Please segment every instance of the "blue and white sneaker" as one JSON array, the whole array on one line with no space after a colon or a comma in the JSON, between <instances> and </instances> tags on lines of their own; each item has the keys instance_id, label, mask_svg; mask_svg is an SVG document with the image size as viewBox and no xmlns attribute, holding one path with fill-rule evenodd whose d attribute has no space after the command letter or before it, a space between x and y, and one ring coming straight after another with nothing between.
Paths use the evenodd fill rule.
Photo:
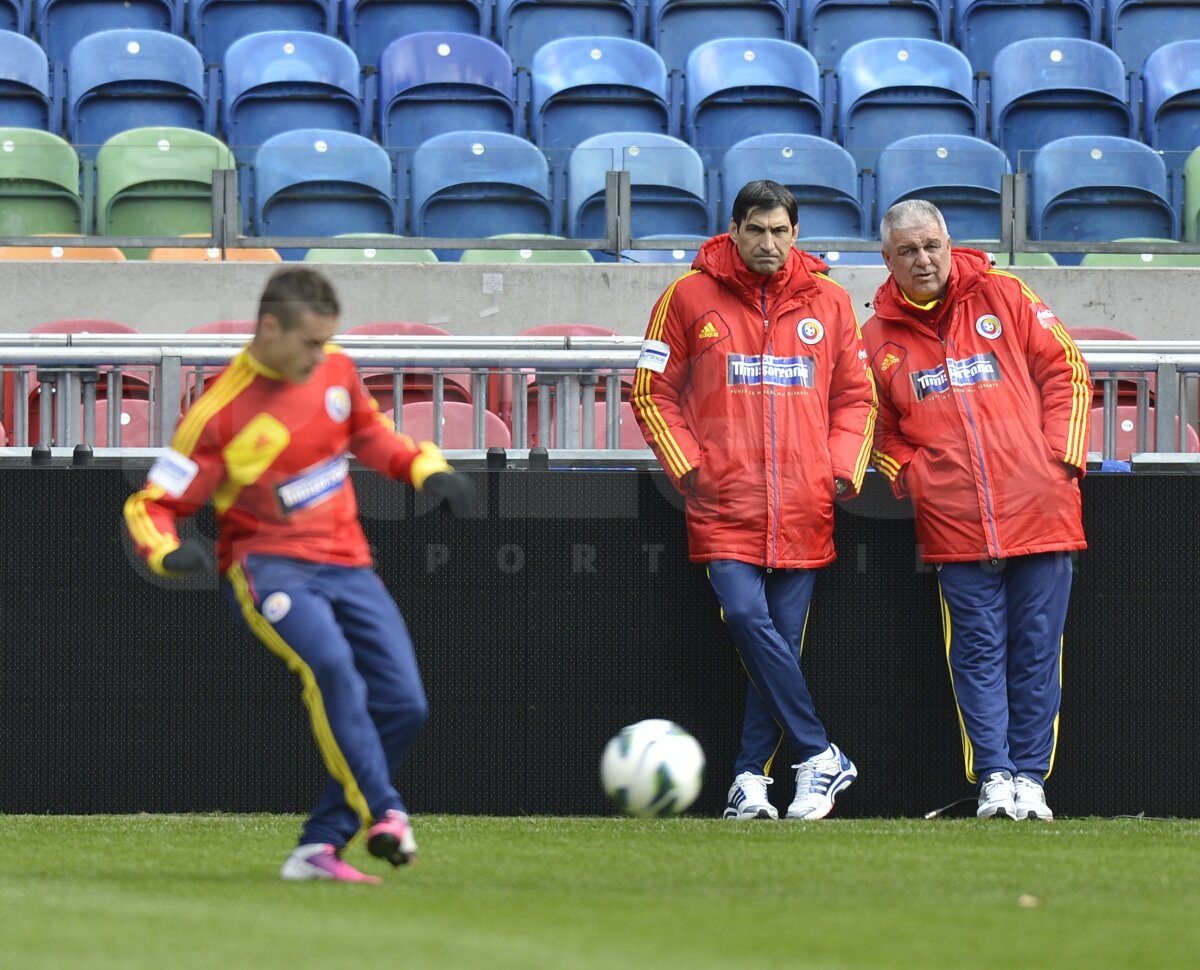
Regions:
<instances>
[{"instance_id":1,"label":"blue and white sneaker","mask_svg":"<svg viewBox=\"0 0 1200 970\"><path fill-rule=\"evenodd\" d=\"M778 819L778 810L770 803L767 793L767 785L773 783L773 779L762 775L756 775L750 772L743 772L736 776L728 795L728 803L724 813L724 818L741 820L756 819Z\"/></svg>"},{"instance_id":2,"label":"blue and white sneaker","mask_svg":"<svg viewBox=\"0 0 1200 970\"><path fill-rule=\"evenodd\" d=\"M792 767L797 769L796 794L785 815L789 819L816 820L826 817L833 808L836 796L857 778L857 768L836 745L831 744L823 753Z\"/></svg>"},{"instance_id":3,"label":"blue and white sneaker","mask_svg":"<svg viewBox=\"0 0 1200 970\"><path fill-rule=\"evenodd\" d=\"M1046 801L1043 786L1035 778L1019 773L1014 782L1015 795L1014 799L1015 817L1019 820L1031 819L1050 822L1054 820L1054 816Z\"/></svg>"},{"instance_id":4,"label":"blue and white sneaker","mask_svg":"<svg viewBox=\"0 0 1200 970\"><path fill-rule=\"evenodd\" d=\"M1003 818L1014 819L1018 817L1015 801L1016 789L1012 776L1008 771L994 771L981 781L978 799L977 818Z\"/></svg>"}]
</instances>

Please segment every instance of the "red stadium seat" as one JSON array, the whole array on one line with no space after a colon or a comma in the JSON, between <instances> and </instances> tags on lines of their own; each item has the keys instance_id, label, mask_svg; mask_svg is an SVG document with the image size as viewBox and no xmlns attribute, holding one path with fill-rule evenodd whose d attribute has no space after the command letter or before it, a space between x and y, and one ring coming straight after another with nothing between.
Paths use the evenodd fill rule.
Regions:
<instances>
[{"instance_id":1,"label":"red stadium seat","mask_svg":"<svg viewBox=\"0 0 1200 970\"><path fill-rule=\"evenodd\" d=\"M244 335L253 336L256 329L256 320L221 320L198 325L188 329L185 333L190 334Z\"/></svg>"},{"instance_id":2,"label":"red stadium seat","mask_svg":"<svg viewBox=\"0 0 1200 970\"><path fill-rule=\"evenodd\" d=\"M442 447L453 449L475 449L473 405L463 402L445 401L443 405L442 422ZM433 429L433 404L427 400L403 405L401 411L402 415L403 433L417 440L434 440ZM485 411L484 447L511 448L511 434L499 416L490 411ZM395 419L394 411L389 411L388 416Z\"/></svg>"},{"instance_id":3,"label":"red stadium seat","mask_svg":"<svg viewBox=\"0 0 1200 970\"><path fill-rule=\"evenodd\" d=\"M1115 454L1111 457L1120 460L1128 460L1132 454L1140 451L1137 441L1137 407L1133 405L1119 405L1117 409L1117 433ZM1091 412L1088 451L1102 452L1104 442L1103 407L1094 407ZM1155 427L1156 417L1155 408L1150 407L1147 414L1146 451L1157 451ZM1200 452L1200 434L1190 423L1187 427L1186 451L1190 453ZM1173 441L1164 444L1161 450L1174 451L1178 445ZM1175 429L1179 428L1179 420L1176 416Z\"/></svg>"},{"instance_id":4,"label":"red stadium seat","mask_svg":"<svg viewBox=\"0 0 1200 970\"><path fill-rule=\"evenodd\" d=\"M1115 328L1082 326L1065 328L1073 340L1107 340L1136 341L1140 339L1135 335ZM1137 380L1140 376L1147 376L1149 380L1148 386L1150 403L1154 401L1155 383L1154 374L1140 375L1135 372L1120 372L1116 388L1118 403L1136 404ZM1103 403L1105 384L1094 374L1094 403Z\"/></svg>"},{"instance_id":5,"label":"red stadium seat","mask_svg":"<svg viewBox=\"0 0 1200 970\"><path fill-rule=\"evenodd\" d=\"M620 434L617 447L624 449L644 449L648 446L637 421L631 404L627 401L622 400L619 405L620 421ZM594 405L594 447L602 449L607 447L607 401L596 401Z\"/></svg>"},{"instance_id":6,"label":"red stadium seat","mask_svg":"<svg viewBox=\"0 0 1200 970\"><path fill-rule=\"evenodd\" d=\"M350 327L344 332L344 336L414 336L447 337L449 332L433 325L406 321L388 321L362 324ZM392 370L364 368L362 372L364 384L381 409L386 411L394 408L394 382ZM404 370L402 389L404 404L433 400L433 374L428 371ZM469 403L472 399L469 373L461 372L444 372L443 389L443 401Z\"/></svg>"},{"instance_id":7,"label":"red stadium seat","mask_svg":"<svg viewBox=\"0 0 1200 970\"><path fill-rule=\"evenodd\" d=\"M150 438L151 420L150 405L148 401L137 399L124 399L121 405L121 447L149 447L151 443ZM95 415L95 446L104 447L109 446L108 429L109 401L97 399Z\"/></svg>"},{"instance_id":8,"label":"red stadium seat","mask_svg":"<svg viewBox=\"0 0 1200 970\"><path fill-rule=\"evenodd\" d=\"M256 328L256 320L220 320L194 326L185 332L190 335L225 335L239 339L231 340L230 343L245 344L254 335ZM182 370L183 402L185 406L200 396L213 382L224 367L200 368L186 365ZM202 375L202 380L198 379L197 375Z\"/></svg>"}]
</instances>

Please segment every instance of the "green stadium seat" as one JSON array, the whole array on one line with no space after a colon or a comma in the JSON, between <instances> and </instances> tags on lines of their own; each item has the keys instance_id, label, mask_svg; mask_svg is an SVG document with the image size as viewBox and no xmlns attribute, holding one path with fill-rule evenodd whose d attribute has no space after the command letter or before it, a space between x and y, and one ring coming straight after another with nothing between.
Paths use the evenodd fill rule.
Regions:
<instances>
[{"instance_id":1,"label":"green stadium seat","mask_svg":"<svg viewBox=\"0 0 1200 970\"><path fill-rule=\"evenodd\" d=\"M80 193L80 163L75 150L64 140L53 134L33 129L0 127L0 235L75 235L88 232L90 225Z\"/></svg>"},{"instance_id":2,"label":"green stadium seat","mask_svg":"<svg viewBox=\"0 0 1200 970\"><path fill-rule=\"evenodd\" d=\"M972 244L972 248L979 248L989 252L996 267L1002 268L1013 267L1055 267L1059 264L1051 253L1021 252L1014 254L990 252L984 244Z\"/></svg>"},{"instance_id":3,"label":"green stadium seat","mask_svg":"<svg viewBox=\"0 0 1200 970\"><path fill-rule=\"evenodd\" d=\"M1084 256L1080 264L1085 267L1156 268L1165 268L1176 267L1193 268L1200 267L1200 254L1190 253L1107 253L1103 254L1089 253ZM1130 237L1114 241L1125 243L1151 242L1160 243L1178 243L1174 240L1148 237Z\"/></svg>"},{"instance_id":4,"label":"green stadium seat","mask_svg":"<svg viewBox=\"0 0 1200 970\"><path fill-rule=\"evenodd\" d=\"M1185 190L1184 213L1185 218L1184 239L1190 242L1200 241L1200 146L1189 155L1184 167Z\"/></svg>"},{"instance_id":5,"label":"green stadium seat","mask_svg":"<svg viewBox=\"0 0 1200 970\"><path fill-rule=\"evenodd\" d=\"M234 168L233 154L225 144L205 133L173 127L146 127L123 132L107 140L97 155L97 184L96 215L97 233L106 235L161 236L209 235L212 230L211 188L214 170ZM127 255L145 256L147 252L127 250Z\"/></svg>"},{"instance_id":6,"label":"green stadium seat","mask_svg":"<svg viewBox=\"0 0 1200 970\"><path fill-rule=\"evenodd\" d=\"M593 263L594 259L588 250L544 250L525 248L518 249L469 249L462 251L459 262L468 264L527 263ZM495 239L522 238L525 234L500 234L489 237ZM537 234L536 238L553 239L561 239L565 237L545 234Z\"/></svg>"},{"instance_id":7,"label":"green stadium seat","mask_svg":"<svg viewBox=\"0 0 1200 970\"><path fill-rule=\"evenodd\" d=\"M316 248L308 250L302 261L325 263L414 263L439 262L436 255L431 249L378 249L370 247L359 249L325 248ZM393 238L404 238L394 234L364 233L343 233L333 238L345 238L389 236Z\"/></svg>"}]
</instances>

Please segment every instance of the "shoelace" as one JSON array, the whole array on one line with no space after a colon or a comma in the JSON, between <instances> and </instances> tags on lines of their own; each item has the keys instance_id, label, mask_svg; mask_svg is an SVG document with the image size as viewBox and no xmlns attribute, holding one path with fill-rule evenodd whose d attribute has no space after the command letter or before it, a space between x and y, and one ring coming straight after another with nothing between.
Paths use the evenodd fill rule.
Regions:
<instances>
[{"instance_id":1,"label":"shoelace","mask_svg":"<svg viewBox=\"0 0 1200 970\"><path fill-rule=\"evenodd\" d=\"M791 766L798 770L797 781L797 791L821 794L825 794L840 769L840 761L833 759L826 759L822 761L814 760Z\"/></svg>"},{"instance_id":2,"label":"shoelace","mask_svg":"<svg viewBox=\"0 0 1200 970\"><path fill-rule=\"evenodd\" d=\"M769 801L766 786L772 784L775 779L765 776L748 775L741 778L740 785L745 801L754 804L761 804Z\"/></svg>"},{"instance_id":3,"label":"shoelace","mask_svg":"<svg viewBox=\"0 0 1200 970\"><path fill-rule=\"evenodd\" d=\"M1014 782L1017 790L1017 797L1024 801L1028 801L1035 800L1040 802L1044 802L1044 788L1035 782L1019 775Z\"/></svg>"}]
</instances>

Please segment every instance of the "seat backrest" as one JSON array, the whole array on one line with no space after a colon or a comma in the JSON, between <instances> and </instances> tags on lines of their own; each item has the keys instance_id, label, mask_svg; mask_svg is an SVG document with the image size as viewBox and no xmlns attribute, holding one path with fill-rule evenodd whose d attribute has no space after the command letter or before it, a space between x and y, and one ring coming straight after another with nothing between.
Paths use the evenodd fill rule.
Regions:
<instances>
[{"instance_id":1,"label":"seat backrest","mask_svg":"<svg viewBox=\"0 0 1200 970\"><path fill-rule=\"evenodd\" d=\"M1192 243L1200 239L1200 146L1189 154L1184 166L1185 195L1184 200L1184 239Z\"/></svg>"},{"instance_id":2,"label":"seat backrest","mask_svg":"<svg viewBox=\"0 0 1200 970\"><path fill-rule=\"evenodd\" d=\"M643 43L619 37L572 37L551 41L536 52L532 58L530 116L534 139L542 147L571 148L587 137L624 118L623 129L637 122L664 133L670 129L667 67L657 52Z\"/></svg>"},{"instance_id":3,"label":"seat backrest","mask_svg":"<svg viewBox=\"0 0 1200 970\"><path fill-rule=\"evenodd\" d=\"M449 332L442 328L431 324L411 321L387 321L360 324L349 327L343 333L347 336L397 335L416 336L452 336Z\"/></svg>"},{"instance_id":4,"label":"seat backrest","mask_svg":"<svg viewBox=\"0 0 1200 970\"><path fill-rule=\"evenodd\" d=\"M151 405L149 401L141 398L125 397L120 403L120 448L145 448L150 446L151 422ZM113 403L105 397L98 397L95 404L95 446L100 447L115 446L116 442L109 439L108 429L109 413ZM82 422L78 425L82 433Z\"/></svg>"},{"instance_id":5,"label":"seat backrest","mask_svg":"<svg viewBox=\"0 0 1200 970\"><path fill-rule=\"evenodd\" d=\"M474 436L474 405L464 402L444 401L442 407L441 447L449 449L472 449L476 447ZM403 433L419 441L435 441L433 426L433 401L419 401L402 405L399 424ZM484 409L484 436L483 447L511 447L511 433L499 416ZM388 414L395 420L394 411Z\"/></svg>"},{"instance_id":6,"label":"seat backrest","mask_svg":"<svg viewBox=\"0 0 1200 970\"><path fill-rule=\"evenodd\" d=\"M1200 268L1200 254L1176 253L1146 253L1090 253L1084 255L1080 265L1094 267L1133 268ZM1174 240L1144 237L1120 239L1115 242L1146 242L1179 244Z\"/></svg>"},{"instance_id":7,"label":"seat backrest","mask_svg":"<svg viewBox=\"0 0 1200 970\"><path fill-rule=\"evenodd\" d=\"M246 335L254 335L256 328L256 320L221 320L209 322L191 327L185 332L189 334Z\"/></svg>"},{"instance_id":8,"label":"seat backrest","mask_svg":"<svg viewBox=\"0 0 1200 970\"><path fill-rule=\"evenodd\" d=\"M647 445L631 405L628 401L617 401L619 420L619 435L615 447L623 449L645 449ZM595 401L593 406L594 410L594 433L593 448L607 448L607 426L609 401Z\"/></svg>"},{"instance_id":9,"label":"seat backrest","mask_svg":"<svg viewBox=\"0 0 1200 970\"><path fill-rule=\"evenodd\" d=\"M10 31L19 34L27 34L29 22L29 0L0 0L0 30Z\"/></svg>"},{"instance_id":10,"label":"seat backrest","mask_svg":"<svg viewBox=\"0 0 1200 970\"><path fill-rule=\"evenodd\" d=\"M125 0L119 3L98 3L93 0L34 0L33 18L41 44L51 64L66 63L71 50L82 38L97 32L112 29L147 29L181 34L183 3L178 0Z\"/></svg>"},{"instance_id":11,"label":"seat backrest","mask_svg":"<svg viewBox=\"0 0 1200 970\"><path fill-rule=\"evenodd\" d=\"M1139 426L1138 407L1133 404L1118 404L1116 410L1116 451L1112 457L1118 460L1127 460L1134 454L1143 450L1139 441ZM1155 406L1149 406L1147 412L1144 433L1145 451L1179 452L1178 431L1180 423L1177 415L1174 420L1175 433L1170 442L1156 443L1157 414ZM1092 407L1089 429L1088 451L1102 452L1104 444L1104 407ZM1200 434L1193 425L1187 424L1183 449L1186 454L1200 452Z\"/></svg>"},{"instance_id":12,"label":"seat backrest","mask_svg":"<svg viewBox=\"0 0 1200 970\"><path fill-rule=\"evenodd\" d=\"M649 39L671 70L684 70L688 54L700 44L715 38L735 33L740 36L789 39L794 36L789 0L649 0L647 11Z\"/></svg>"},{"instance_id":13,"label":"seat backrest","mask_svg":"<svg viewBox=\"0 0 1200 970\"><path fill-rule=\"evenodd\" d=\"M618 332L609 328L596 325L565 323L561 324L548 324L533 326L520 330L517 335L525 337L554 336L614 337L619 336Z\"/></svg>"},{"instance_id":14,"label":"seat backrest","mask_svg":"<svg viewBox=\"0 0 1200 970\"><path fill-rule=\"evenodd\" d=\"M524 248L516 249L467 249L462 251L458 262L466 264L512 264L535 263L591 263L595 261L590 252L580 249L565 249L561 250ZM489 238L515 238L519 235L524 238L523 234L499 234ZM545 235L540 238L553 239L563 239L556 235Z\"/></svg>"},{"instance_id":15,"label":"seat backrest","mask_svg":"<svg viewBox=\"0 0 1200 970\"><path fill-rule=\"evenodd\" d=\"M391 263L438 262L438 256L431 250L426 248L414 249L382 249L364 245L362 248L317 248L309 249L303 258L305 262L335 263L339 262L358 263L362 262ZM374 233L340 233L334 238L345 238L366 237L378 235Z\"/></svg>"},{"instance_id":16,"label":"seat backrest","mask_svg":"<svg viewBox=\"0 0 1200 970\"><path fill-rule=\"evenodd\" d=\"M937 41L949 41L945 28L949 18L947 10L944 14L941 0L913 0L903 3L894 3L889 0L800 0L795 4L800 20L798 36L825 71L835 69L842 54L857 42L882 37L921 38Z\"/></svg>"},{"instance_id":17,"label":"seat backrest","mask_svg":"<svg viewBox=\"0 0 1200 970\"><path fill-rule=\"evenodd\" d=\"M1188 0L1167 1L1159 0L1109 0L1104 4L1106 41L1122 60L1128 72L1139 72L1147 58L1156 48L1169 41L1200 38L1200 5Z\"/></svg>"},{"instance_id":18,"label":"seat backrest","mask_svg":"<svg viewBox=\"0 0 1200 970\"><path fill-rule=\"evenodd\" d=\"M281 262L282 258L276 249L265 247L229 247L223 251L219 248L203 248L175 246L151 248L146 258L151 261L162 262L204 262L208 263L231 262Z\"/></svg>"},{"instance_id":19,"label":"seat backrest","mask_svg":"<svg viewBox=\"0 0 1200 970\"><path fill-rule=\"evenodd\" d=\"M4 127L0 129L0 192L6 192L6 182L29 183L43 183L79 197L80 191L80 164L78 156L73 147L57 135L33 129Z\"/></svg>"},{"instance_id":20,"label":"seat backrest","mask_svg":"<svg viewBox=\"0 0 1200 970\"><path fill-rule=\"evenodd\" d=\"M0 125L46 129L50 126L50 88L49 67L46 56L41 47L29 38L0 29Z\"/></svg>"},{"instance_id":21,"label":"seat backrest","mask_svg":"<svg viewBox=\"0 0 1200 970\"><path fill-rule=\"evenodd\" d=\"M113 247L91 246L11 246L0 248L0 261L123 261L127 258L120 249Z\"/></svg>"},{"instance_id":22,"label":"seat backrest","mask_svg":"<svg viewBox=\"0 0 1200 970\"><path fill-rule=\"evenodd\" d=\"M259 32L274 30L310 31L317 33L336 34L338 0L272 0L264 3L251 0L188 0L188 30L207 64L220 64L232 44L241 38Z\"/></svg>"},{"instance_id":23,"label":"seat backrest","mask_svg":"<svg viewBox=\"0 0 1200 970\"><path fill-rule=\"evenodd\" d=\"M1073 38L1099 42L1101 26L1101 4L1086 0L956 0L954 5L955 21L955 43L966 55L976 71L992 72L994 56L1003 47L1014 42L1030 38Z\"/></svg>"},{"instance_id":24,"label":"seat backrest","mask_svg":"<svg viewBox=\"0 0 1200 970\"><path fill-rule=\"evenodd\" d=\"M1200 140L1200 39L1188 39L1165 44L1154 51L1146 59L1143 70L1144 126L1145 139L1152 147L1180 152L1192 151ZM1172 124L1163 116L1168 113L1178 112L1180 118Z\"/></svg>"},{"instance_id":25,"label":"seat backrest","mask_svg":"<svg viewBox=\"0 0 1200 970\"><path fill-rule=\"evenodd\" d=\"M364 65L378 65L384 48L394 39L409 33L433 31L447 31L473 34L484 37L491 37L491 2L482 0L343 0L342 24L345 37Z\"/></svg>"},{"instance_id":26,"label":"seat backrest","mask_svg":"<svg viewBox=\"0 0 1200 970\"><path fill-rule=\"evenodd\" d=\"M74 318L49 321L36 325L28 331L32 334L136 334L142 332L132 326L109 320L81 318Z\"/></svg>"},{"instance_id":27,"label":"seat backrest","mask_svg":"<svg viewBox=\"0 0 1200 970\"><path fill-rule=\"evenodd\" d=\"M1071 326L1066 328L1073 341L1088 340L1138 340L1137 335L1115 328L1096 326Z\"/></svg>"},{"instance_id":28,"label":"seat backrest","mask_svg":"<svg viewBox=\"0 0 1200 970\"><path fill-rule=\"evenodd\" d=\"M529 67L534 53L546 43L560 38L574 36L613 36L639 40L642 36L640 6L637 0L595 0L582 4L574 0L496 0L495 34L518 67Z\"/></svg>"}]
</instances>

